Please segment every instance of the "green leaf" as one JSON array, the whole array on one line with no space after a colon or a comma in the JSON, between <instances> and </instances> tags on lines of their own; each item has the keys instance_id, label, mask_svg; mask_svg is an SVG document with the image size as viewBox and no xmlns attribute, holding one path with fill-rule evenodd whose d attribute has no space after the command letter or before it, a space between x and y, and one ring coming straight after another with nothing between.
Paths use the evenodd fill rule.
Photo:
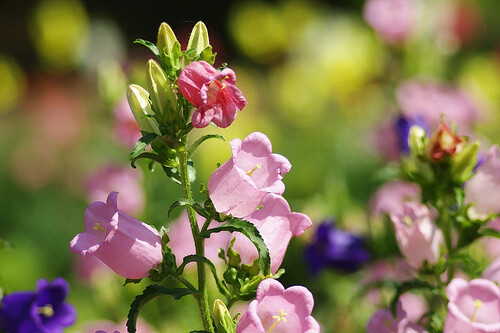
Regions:
<instances>
[{"instance_id":1,"label":"green leaf","mask_svg":"<svg viewBox=\"0 0 500 333\"><path fill-rule=\"evenodd\" d=\"M159 52L157 46L151 42L141 39L136 39L134 42L134 43L143 45L144 46L151 50L158 59L159 57Z\"/></svg>"},{"instance_id":2,"label":"green leaf","mask_svg":"<svg viewBox=\"0 0 500 333\"><path fill-rule=\"evenodd\" d=\"M480 237L489 237L500 238L500 231L496 230L497 229L487 228L483 228L479 233Z\"/></svg>"},{"instance_id":3,"label":"green leaf","mask_svg":"<svg viewBox=\"0 0 500 333\"><path fill-rule=\"evenodd\" d=\"M140 283L142 279L128 279L128 277L125 281L123 286L124 286L131 283L136 284Z\"/></svg>"},{"instance_id":4,"label":"green leaf","mask_svg":"<svg viewBox=\"0 0 500 333\"><path fill-rule=\"evenodd\" d=\"M223 141L225 141L224 137L220 135L216 134L209 134L201 137L194 142L188 150L188 155L191 156L198 147L200 144L209 139L214 138L219 139Z\"/></svg>"},{"instance_id":5,"label":"green leaf","mask_svg":"<svg viewBox=\"0 0 500 333\"><path fill-rule=\"evenodd\" d=\"M143 132L143 136L137 141L132 152L131 153L129 157L130 160L133 160L142 153L145 149L157 136L157 134L153 133ZM132 165L134 168L136 167Z\"/></svg>"},{"instance_id":6,"label":"green leaf","mask_svg":"<svg viewBox=\"0 0 500 333\"><path fill-rule=\"evenodd\" d=\"M167 216L170 217L171 212L176 208L178 207L185 206L191 206L195 203L193 201L183 198L181 198L173 203L169 208Z\"/></svg>"},{"instance_id":7,"label":"green leaf","mask_svg":"<svg viewBox=\"0 0 500 333\"><path fill-rule=\"evenodd\" d=\"M178 168L174 168L165 166L162 166L162 167L164 171L171 180L178 184L181 184L180 176Z\"/></svg>"},{"instance_id":8,"label":"green leaf","mask_svg":"<svg viewBox=\"0 0 500 333\"><path fill-rule=\"evenodd\" d=\"M135 163L136 160L144 158L149 159L160 164L160 165L164 165L167 161L166 159L156 154L149 152L144 152L131 159L131 166L134 168L136 168Z\"/></svg>"},{"instance_id":9,"label":"green leaf","mask_svg":"<svg viewBox=\"0 0 500 333\"><path fill-rule=\"evenodd\" d=\"M260 269L263 273L266 276L270 275L270 256L269 251L257 228L251 223L245 220L237 218L233 218L227 222L227 224L214 228L208 230L201 234L202 237L209 238L210 234L224 231L233 232L237 231L241 233L247 237L254 245L256 247L259 254L259 265Z\"/></svg>"},{"instance_id":10,"label":"green leaf","mask_svg":"<svg viewBox=\"0 0 500 333\"><path fill-rule=\"evenodd\" d=\"M416 280L411 280L402 282L402 283L397 286L395 294L391 302L390 307L393 314L394 315L396 315L396 309L400 296L404 294L406 292L415 289L427 289L432 290L436 288L427 282L415 279Z\"/></svg>"},{"instance_id":11,"label":"green leaf","mask_svg":"<svg viewBox=\"0 0 500 333\"><path fill-rule=\"evenodd\" d=\"M183 272L185 267L188 263L195 262L202 263L206 264L212 273L217 286L220 292L224 295L229 297L231 294L218 277L215 265L207 258L199 255L193 254L195 255L189 255L183 258L182 264L178 267L177 271L177 275L181 275Z\"/></svg>"},{"instance_id":12,"label":"green leaf","mask_svg":"<svg viewBox=\"0 0 500 333\"><path fill-rule=\"evenodd\" d=\"M142 294L137 296L132 303L127 317L128 319L126 325L129 333L136 333L136 324L139 313L143 306L153 299L159 296L164 295L168 295L172 296L176 301L186 295L197 293L195 291L185 288L168 288L163 286L157 285L149 285L143 292Z\"/></svg>"}]
</instances>

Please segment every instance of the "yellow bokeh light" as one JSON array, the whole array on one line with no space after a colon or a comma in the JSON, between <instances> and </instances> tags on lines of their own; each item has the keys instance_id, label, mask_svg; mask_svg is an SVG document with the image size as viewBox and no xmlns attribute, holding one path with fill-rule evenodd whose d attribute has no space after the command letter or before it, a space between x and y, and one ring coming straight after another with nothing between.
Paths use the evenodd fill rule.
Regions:
<instances>
[{"instance_id":1,"label":"yellow bokeh light","mask_svg":"<svg viewBox=\"0 0 500 333\"><path fill-rule=\"evenodd\" d=\"M26 86L26 80L23 72L20 66L12 59L0 55L0 114L6 113L15 107L24 93Z\"/></svg>"}]
</instances>

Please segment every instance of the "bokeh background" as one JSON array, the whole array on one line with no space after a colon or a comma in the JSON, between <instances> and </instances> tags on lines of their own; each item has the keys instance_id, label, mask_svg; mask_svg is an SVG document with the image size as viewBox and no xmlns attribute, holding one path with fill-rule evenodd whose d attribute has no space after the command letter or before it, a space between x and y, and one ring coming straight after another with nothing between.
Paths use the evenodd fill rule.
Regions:
<instances>
[{"instance_id":1,"label":"bokeh background","mask_svg":"<svg viewBox=\"0 0 500 333\"><path fill-rule=\"evenodd\" d=\"M341 228L361 234L367 234L368 202L377 187L393 176L390 159L377 142L376 135L398 112L393 90L401 81L418 78L447 82L463 90L477 106L480 116L475 129L478 136L494 142L500 140L500 2L496 0L417 0L419 14L410 40L397 47L386 44L362 18L364 0L324 1L112 1L44 0L39 1L1 1L0 7L0 237L6 245L0 252L0 284L4 293L34 288L37 279L63 277L71 283L70 301L79 313L78 322L68 332L81 332L89 323L101 320L124 321L130 303L144 285L122 285L124 280L103 269L83 266L68 249L69 240L83 230L83 213L88 204L96 199L92 184L105 182L94 178L106 171L115 177L108 187L133 185L133 215L159 228L176 219L167 217L168 206L180 196L179 189L158 170L150 173L143 164L135 171L129 166L128 157L131 147L124 131L135 126L123 115L129 111L123 101L128 83L145 84L146 61L152 56L146 48L133 43L135 37L155 41L160 22L168 22L185 48L192 26L200 19L207 25L212 46L217 53L216 66L226 62L237 74L238 86L248 100L248 106L240 113L231 127L221 130L211 126L200 132L222 134L227 142L210 141L195 154L199 182L206 183L212 171L231 155L227 141L257 131L265 132L273 143L273 150L287 157L294 167L285 179L287 188L284 195L294 210L308 214L315 224L334 217ZM284 263L286 274L280 279L285 286L300 284L310 288L316 299L315 316L326 331L361 332L375 307L355 297L366 271L349 274L333 268L312 276L307 271L302 250L313 234L314 227L301 238L293 240ZM168 299L159 299L148 305L143 312L145 320L158 332L186 332L197 327L192 325L197 312L191 299L175 303ZM115 170L127 170L124 175Z\"/></svg>"}]
</instances>

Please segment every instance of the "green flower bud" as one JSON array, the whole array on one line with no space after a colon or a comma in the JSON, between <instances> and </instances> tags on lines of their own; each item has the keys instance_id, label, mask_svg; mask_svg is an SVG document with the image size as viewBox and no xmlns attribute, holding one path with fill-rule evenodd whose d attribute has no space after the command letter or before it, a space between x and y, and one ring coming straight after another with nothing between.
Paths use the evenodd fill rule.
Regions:
<instances>
[{"instance_id":1,"label":"green flower bud","mask_svg":"<svg viewBox=\"0 0 500 333\"><path fill-rule=\"evenodd\" d=\"M150 94L151 101L155 110L162 121L171 122L177 118L176 105L176 95L172 87L172 83L166 76L163 70L155 60L149 60L147 67L147 83Z\"/></svg>"},{"instance_id":2,"label":"green flower bud","mask_svg":"<svg viewBox=\"0 0 500 333\"><path fill-rule=\"evenodd\" d=\"M207 28L203 22L199 21L194 27L191 33L188 44L186 50L195 49L195 54L196 56L202 53L209 45L209 38Z\"/></svg>"},{"instance_id":3,"label":"green flower bud","mask_svg":"<svg viewBox=\"0 0 500 333\"><path fill-rule=\"evenodd\" d=\"M171 57L171 52L174 45L178 41L172 29L168 24L164 22L160 26L158 33L157 40L157 47L161 58L164 52L166 54Z\"/></svg>"},{"instance_id":4,"label":"green flower bud","mask_svg":"<svg viewBox=\"0 0 500 333\"><path fill-rule=\"evenodd\" d=\"M143 130L151 133L155 133L161 135L158 124L154 118L151 117L154 115L149 102L149 93L141 87L137 85L133 84L129 86L127 93L127 99L134 116L136 120L139 125Z\"/></svg>"},{"instance_id":5,"label":"green flower bud","mask_svg":"<svg viewBox=\"0 0 500 333\"><path fill-rule=\"evenodd\" d=\"M421 155L425 154L426 148L426 133L424 129L418 126L415 125L411 127L408 139L408 142L411 152L416 155Z\"/></svg>"},{"instance_id":6,"label":"green flower bud","mask_svg":"<svg viewBox=\"0 0 500 333\"><path fill-rule=\"evenodd\" d=\"M236 325L232 319L230 314L224 303L219 299L214 300L213 314L214 322L218 333L235 333L236 329Z\"/></svg>"},{"instance_id":7,"label":"green flower bud","mask_svg":"<svg viewBox=\"0 0 500 333\"><path fill-rule=\"evenodd\" d=\"M468 180L472 174L472 172L477 163L477 154L481 145L477 141L465 145L461 151L452 158L451 163L450 172L454 180L462 183Z\"/></svg>"}]
</instances>

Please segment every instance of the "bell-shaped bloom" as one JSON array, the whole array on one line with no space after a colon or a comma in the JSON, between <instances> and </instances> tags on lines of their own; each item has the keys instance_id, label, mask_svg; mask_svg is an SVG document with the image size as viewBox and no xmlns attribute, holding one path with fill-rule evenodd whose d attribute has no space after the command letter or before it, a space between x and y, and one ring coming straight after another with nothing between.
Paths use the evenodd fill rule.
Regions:
<instances>
[{"instance_id":1,"label":"bell-shaped bloom","mask_svg":"<svg viewBox=\"0 0 500 333\"><path fill-rule=\"evenodd\" d=\"M465 197L464 202L467 204L474 204L469 210L469 214L474 217L479 217L491 214L500 213L500 169L499 150L498 146L494 145L490 149L486 158L477 169L476 173L465 185Z\"/></svg>"},{"instance_id":2,"label":"bell-shaped bloom","mask_svg":"<svg viewBox=\"0 0 500 333\"><path fill-rule=\"evenodd\" d=\"M114 132L117 142L129 148L133 148L135 144L142 136L140 131L141 129L137 122L127 101L126 97L122 98L113 109L114 127Z\"/></svg>"},{"instance_id":3,"label":"bell-shaped bloom","mask_svg":"<svg viewBox=\"0 0 500 333\"><path fill-rule=\"evenodd\" d=\"M405 203L402 212L394 213L390 215L394 228L399 249L410 265L417 269L421 267L426 260L430 264L436 264L440 255L440 248L444 243L443 235L436 225L428 208L424 205L416 203Z\"/></svg>"},{"instance_id":4,"label":"bell-shaped bloom","mask_svg":"<svg viewBox=\"0 0 500 333\"><path fill-rule=\"evenodd\" d=\"M335 225L335 221L325 221L317 227L313 241L305 249L305 258L311 274L315 274L324 268L335 268L350 272L356 271L358 269L369 260L370 256L363 239L355 234L338 229Z\"/></svg>"},{"instance_id":5,"label":"bell-shaped bloom","mask_svg":"<svg viewBox=\"0 0 500 333\"><path fill-rule=\"evenodd\" d=\"M383 184L375 193L370 200L371 214L375 216L380 216L386 214L391 215L389 214L400 212L403 210L403 206L405 202L415 202L420 200L420 188L415 184L410 182L398 181L396 180Z\"/></svg>"},{"instance_id":6,"label":"bell-shaped bloom","mask_svg":"<svg viewBox=\"0 0 500 333\"><path fill-rule=\"evenodd\" d=\"M395 318L388 309L382 309L374 313L367 323L366 332L369 333L421 333L426 332L424 328L410 321L406 313L403 309L401 303L398 303L398 305Z\"/></svg>"},{"instance_id":7,"label":"bell-shaped bloom","mask_svg":"<svg viewBox=\"0 0 500 333\"><path fill-rule=\"evenodd\" d=\"M500 284L500 258L497 258L485 269L482 275L482 278L490 280Z\"/></svg>"},{"instance_id":8,"label":"bell-shaped bloom","mask_svg":"<svg viewBox=\"0 0 500 333\"><path fill-rule=\"evenodd\" d=\"M291 237L302 235L304 231L312 225L311 220L305 214L297 213L292 213L286 200L281 196L274 194L268 194L262 201L262 208L244 218L256 226L269 250L271 259L271 273L275 273L279 268L282 262ZM252 242L245 236L237 232L234 236L236 239L233 245L233 250L240 254L242 263L251 265L254 260L258 258L258 253Z\"/></svg>"},{"instance_id":9,"label":"bell-shaped bloom","mask_svg":"<svg viewBox=\"0 0 500 333\"><path fill-rule=\"evenodd\" d=\"M123 333L127 332L126 319L120 323L115 323L107 320L103 320L94 322L86 323L81 330L82 333ZM146 321L139 317L136 324L136 332L141 333L152 333L156 332Z\"/></svg>"},{"instance_id":10,"label":"bell-shaped bloom","mask_svg":"<svg viewBox=\"0 0 500 333\"><path fill-rule=\"evenodd\" d=\"M129 214L135 215L143 209L145 201L144 192L141 185L142 173L138 170L132 169L129 167L125 167L113 165L105 165L88 176L86 183L87 197L89 202L100 201L105 201L110 192L115 191L120 193L120 209Z\"/></svg>"},{"instance_id":11,"label":"bell-shaped bloom","mask_svg":"<svg viewBox=\"0 0 500 333\"><path fill-rule=\"evenodd\" d=\"M176 261L179 266L182 262L184 257L188 255L195 254L196 252L187 212L184 211L179 218L168 225L169 230L168 235L170 240L168 244L176 257ZM230 236L229 232L212 233L209 238L205 240L205 256L213 262L215 263L223 261L218 256L218 251L220 248L224 249ZM196 215L199 226L203 225L205 219L197 214Z\"/></svg>"},{"instance_id":12,"label":"bell-shaped bloom","mask_svg":"<svg viewBox=\"0 0 500 333\"><path fill-rule=\"evenodd\" d=\"M464 138L456 134L446 125L444 121L441 121L437 129L433 134L430 140L430 148L429 155L431 159L435 161L439 161L447 157L455 156L457 154L462 150L465 142Z\"/></svg>"},{"instance_id":13,"label":"bell-shaped bloom","mask_svg":"<svg viewBox=\"0 0 500 333\"><path fill-rule=\"evenodd\" d=\"M407 39L411 33L415 25L417 9L414 0L368 0L366 3L363 14L364 18L371 27L376 30L380 37L387 42L392 44L401 42Z\"/></svg>"},{"instance_id":14,"label":"bell-shaped bloom","mask_svg":"<svg viewBox=\"0 0 500 333\"><path fill-rule=\"evenodd\" d=\"M493 237L487 237L479 239L481 243L482 242L484 246L485 251L491 258L495 258L500 257L500 239ZM496 229L496 230L500 231L500 218L497 218L488 223L488 228Z\"/></svg>"},{"instance_id":15,"label":"bell-shaped bloom","mask_svg":"<svg viewBox=\"0 0 500 333\"><path fill-rule=\"evenodd\" d=\"M252 214L257 208L264 197L268 193L283 194L285 186L281 179L291 168L290 162L284 157L278 154L273 154L270 140L263 133L255 132L247 136L243 141L236 139L230 141L232 157L225 163L213 172L208 183L210 197L217 211L221 213L230 214L237 217L243 217Z\"/></svg>"},{"instance_id":16,"label":"bell-shaped bloom","mask_svg":"<svg viewBox=\"0 0 500 333\"><path fill-rule=\"evenodd\" d=\"M200 128L205 127L212 122L218 126L224 128L228 127L234 121L237 111L242 109L246 106L247 102L239 89L235 87L236 79L234 71L228 68L219 71L205 61L197 61L186 66L179 76L178 83L179 90L185 98L197 108L193 113L191 121L194 127Z\"/></svg>"},{"instance_id":17,"label":"bell-shaped bloom","mask_svg":"<svg viewBox=\"0 0 500 333\"><path fill-rule=\"evenodd\" d=\"M107 265L118 274L123 277L131 279L139 279L149 276L149 270L159 264L162 260L162 253L161 238L157 230L150 226L126 214L117 208L117 192L110 192L106 203L98 201L93 203L86 209L84 220L86 231L75 236L70 243L70 251L80 254L85 258L94 255Z\"/></svg>"},{"instance_id":18,"label":"bell-shaped bloom","mask_svg":"<svg viewBox=\"0 0 500 333\"><path fill-rule=\"evenodd\" d=\"M281 332L294 333L313 333L320 332L320 327L318 323L311 315L314 304L313 296L309 290L302 286L293 286L286 289L277 280L271 279L265 279L258 286L256 295L256 299L251 302L247 311L243 314L238 323L236 329L236 333L245 333L249 332L262 333L272 332L275 333Z\"/></svg>"},{"instance_id":19,"label":"bell-shaped bloom","mask_svg":"<svg viewBox=\"0 0 500 333\"><path fill-rule=\"evenodd\" d=\"M468 96L458 89L453 87L432 82L424 82L413 80L405 82L398 87L397 92L397 97L398 103L404 115L412 119L416 119L421 116L426 124L432 128L437 127L441 120L444 113L448 123L456 123L461 133L468 133L471 126L478 118L479 114L477 109Z\"/></svg>"},{"instance_id":20,"label":"bell-shaped bloom","mask_svg":"<svg viewBox=\"0 0 500 333\"><path fill-rule=\"evenodd\" d=\"M63 332L63 328L73 325L76 320L77 315L76 311L72 305L64 301L69 291L69 285L63 278L57 278L51 283L44 279L38 281L36 291L28 291L16 292L9 294L2 298L0 308L0 328L8 332L18 332L22 333L35 332Z\"/></svg>"},{"instance_id":21,"label":"bell-shaped bloom","mask_svg":"<svg viewBox=\"0 0 500 333\"><path fill-rule=\"evenodd\" d=\"M500 288L492 281L484 279L475 279L469 282L460 278L455 278L450 282L446 288L446 295L449 301L448 306L448 314L445 320L444 333L461 332L487 333L500 332Z\"/></svg>"}]
</instances>

